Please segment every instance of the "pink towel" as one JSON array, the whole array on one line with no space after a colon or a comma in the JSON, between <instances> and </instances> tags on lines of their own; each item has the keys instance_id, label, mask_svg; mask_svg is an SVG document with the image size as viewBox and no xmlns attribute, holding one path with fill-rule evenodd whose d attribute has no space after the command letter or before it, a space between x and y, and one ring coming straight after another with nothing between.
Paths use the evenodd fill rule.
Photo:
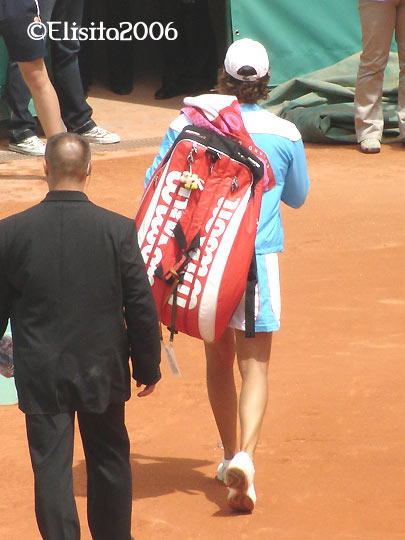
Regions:
<instances>
[{"instance_id":1,"label":"pink towel","mask_svg":"<svg viewBox=\"0 0 405 540\"><path fill-rule=\"evenodd\" d=\"M261 160L264 166L263 187L264 191L272 189L276 184L274 174L269 161L265 153L255 145L243 122L240 106L236 97L213 94L206 94L195 97L189 97L185 98L184 102L186 106L181 110L196 126L211 130L226 136L231 137L249 150Z\"/></svg>"}]
</instances>

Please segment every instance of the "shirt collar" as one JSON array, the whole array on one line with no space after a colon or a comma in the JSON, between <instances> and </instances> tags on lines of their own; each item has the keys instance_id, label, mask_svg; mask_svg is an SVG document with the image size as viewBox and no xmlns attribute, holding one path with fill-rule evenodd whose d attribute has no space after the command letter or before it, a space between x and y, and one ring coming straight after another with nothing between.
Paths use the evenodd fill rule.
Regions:
<instances>
[{"instance_id":1,"label":"shirt collar","mask_svg":"<svg viewBox=\"0 0 405 540\"><path fill-rule=\"evenodd\" d=\"M54 190L48 192L45 198L42 202L68 201L74 201L89 202L89 200L85 193L80 191L62 190Z\"/></svg>"},{"instance_id":2,"label":"shirt collar","mask_svg":"<svg viewBox=\"0 0 405 540\"><path fill-rule=\"evenodd\" d=\"M254 111L261 110L261 107L257 104L241 104L240 106L242 111L245 112L250 112Z\"/></svg>"}]
</instances>

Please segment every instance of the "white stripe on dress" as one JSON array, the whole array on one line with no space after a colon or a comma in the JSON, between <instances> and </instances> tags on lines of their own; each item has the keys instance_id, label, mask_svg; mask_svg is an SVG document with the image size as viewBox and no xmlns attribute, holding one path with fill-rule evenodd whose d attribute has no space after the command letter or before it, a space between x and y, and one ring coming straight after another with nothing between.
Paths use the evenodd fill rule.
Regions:
<instances>
[{"instance_id":1,"label":"white stripe on dress","mask_svg":"<svg viewBox=\"0 0 405 540\"><path fill-rule=\"evenodd\" d=\"M265 255L266 266L268 286L270 297L270 302L273 313L278 322L280 322L281 310L280 288L279 275L279 269L278 258L277 253L271 253Z\"/></svg>"}]
</instances>

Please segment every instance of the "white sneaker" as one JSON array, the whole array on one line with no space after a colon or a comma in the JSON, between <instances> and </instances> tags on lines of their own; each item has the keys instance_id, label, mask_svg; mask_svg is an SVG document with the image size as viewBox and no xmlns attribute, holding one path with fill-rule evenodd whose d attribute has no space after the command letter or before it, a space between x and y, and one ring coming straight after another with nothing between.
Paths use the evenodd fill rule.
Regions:
<instances>
[{"instance_id":1,"label":"white sneaker","mask_svg":"<svg viewBox=\"0 0 405 540\"><path fill-rule=\"evenodd\" d=\"M256 502L256 495L253 482L248 489L247 492L243 492L236 489L231 488L229 492L228 499L228 506L234 510L238 512L249 512L251 513L254 509Z\"/></svg>"},{"instance_id":2,"label":"white sneaker","mask_svg":"<svg viewBox=\"0 0 405 540\"><path fill-rule=\"evenodd\" d=\"M226 472L229 465L231 461L230 459L225 459L223 456L222 460L218 466L216 475L216 479L221 482L227 485L226 480Z\"/></svg>"},{"instance_id":3,"label":"white sneaker","mask_svg":"<svg viewBox=\"0 0 405 540\"><path fill-rule=\"evenodd\" d=\"M117 134L108 131L98 126L96 126L86 132L80 134L89 142L100 144L112 144L120 142L120 136Z\"/></svg>"},{"instance_id":4,"label":"white sneaker","mask_svg":"<svg viewBox=\"0 0 405 540\"><path fill-rule=\"evenodd\" d=\"M17 152L25 155L38 156L45 156L45 148L46 146L44 142L35 135L27 138L19 142L12 143L10 142L8 147L10 151Z\"/></svg>"},{"instance_id":5,"label":"white sneaker","mask_svg":"<svg viewBox=\"0 0 405 540\"><path fill-rule=\"evenodd\" d=\"M369 139L365 139L360 143L361 147L361 151L364 153L379 153L381 148L381 144L379 139L373 138L367 138Z\"/></svg>"},{"instance_id":6,"label":"white sneaker","mask_svg":"<svg viewBox=\"0 0 405 540\"><path fill-rule=\"evenodd\" d=\"M256 503L256 496L253 484L255 471L253 463L249 456L246 452L238 452L231 461L226 470L226 483L230 490L228 497L228 505L233 509L237 511L248 512L252 512Z\"/></svg>"}]
</instances>

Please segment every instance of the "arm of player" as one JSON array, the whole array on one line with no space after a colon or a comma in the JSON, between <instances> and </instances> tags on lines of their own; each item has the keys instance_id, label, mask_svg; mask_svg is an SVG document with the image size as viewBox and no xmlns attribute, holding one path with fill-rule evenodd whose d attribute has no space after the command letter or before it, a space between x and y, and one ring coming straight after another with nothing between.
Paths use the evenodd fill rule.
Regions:
<instances>
[{"instance_id":1,"label":"arm of player","mask_svg":"<svg viewBox=\"0 0 405 540\"><path fill-rule=\"evenodd\" d=\"M145 189L148 184L155 171L160 164L163 159L177 137L179 133L171 128L169 128L160 146L159 151L152 164L146 172L145 180L144 185Z\"/></svg>"},{"instance_id":2,"label":"arm of player","mask_svg":"<svg viewBox=\"0 0 405 540\"><path fill-rule=\"evenodd\" d=\"M291 143L291 152L290 163L285 178L285 182L281 199L286 204L294 208L298 208L305 202L309 187L309 182L306 159L302 139Z\"/></svg>"}]
</instances>

